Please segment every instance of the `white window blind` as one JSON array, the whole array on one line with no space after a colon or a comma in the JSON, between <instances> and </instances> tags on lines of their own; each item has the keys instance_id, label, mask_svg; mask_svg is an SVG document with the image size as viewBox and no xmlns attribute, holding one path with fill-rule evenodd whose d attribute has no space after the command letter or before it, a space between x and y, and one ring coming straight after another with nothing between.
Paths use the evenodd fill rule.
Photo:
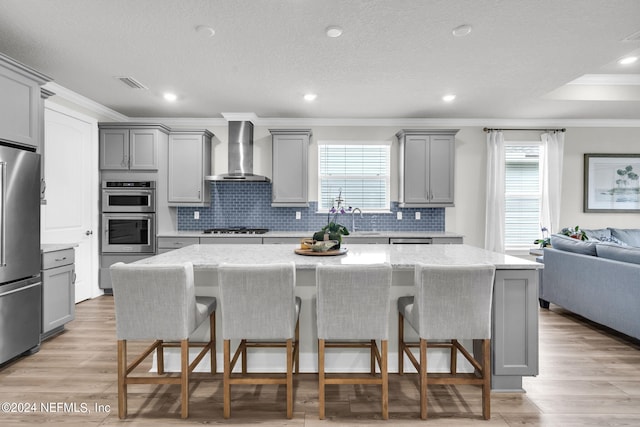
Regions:
<instances>
[{"instance_id":1,"label":"white window blind","mask_svg":"<svg viewBox=\"0 0 640 427\"><path fill-rule=\"evenodd\" d=\"M506 142L505 147L505 248L531 247L534 240L540 237L541 180L539 163L541 144L533 143L514 143Z\"/></svg>"},{"instance_id":2,"label":"white window blind","mask_svg":"<svg viewBox=\"0 0 640 427\"><path fill-rule=\"evenodd\" d=\"M338 194L342 191L342 197L345 201L344 206L358 207L363 210L390 210L390 143L385 142L369 143L347 143L324 142L320 141L318 146L319 154L319 177L318 210L326 210L332 207Z\"/></svg>"}]
</instances>

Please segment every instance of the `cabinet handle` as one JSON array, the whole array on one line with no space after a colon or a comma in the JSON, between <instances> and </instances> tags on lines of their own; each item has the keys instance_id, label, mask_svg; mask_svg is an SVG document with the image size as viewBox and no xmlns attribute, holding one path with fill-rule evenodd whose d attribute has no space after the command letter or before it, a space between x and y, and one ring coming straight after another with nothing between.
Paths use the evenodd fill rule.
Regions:
<instances>
[{"instance_id":1,"label":"cabinet handle","mask_svg":"<svg viewBox=\"0 0 640 427\"><path fill-rule=\"evenodd\" d=\"M66 256L61 258L56 258L55 260L56 262L60 262L66 260L67 258Z\"/></svg>"},{"instance_id":2,"label":"cabinet handle","mask_svg":"<svg viewBox=\"0 0 640 427\"><path fill-rule=\"evenodd\" d=\"M73 270L72 273L72 283L75 284L76 282L77 276L75 270Z\"/></svg>"}]
</instances>

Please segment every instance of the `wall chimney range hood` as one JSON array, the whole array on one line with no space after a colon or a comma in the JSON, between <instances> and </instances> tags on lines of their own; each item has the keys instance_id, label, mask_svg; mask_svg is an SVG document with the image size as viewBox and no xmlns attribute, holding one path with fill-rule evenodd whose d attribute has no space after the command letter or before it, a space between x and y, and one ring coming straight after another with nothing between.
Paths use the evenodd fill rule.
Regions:
<instances>
[{"instance_id":1,"label":"wall chimney range hood","mask_svg":"<svg viewBox=\"0 0 640 427\"><path fill-rule=\"evenodd\" d=\"M253 174L253 122L245 120L243 121L228 121L228 173L218 175L206 176L204 180L222 182L270 182L269 177Z\"/></svg>"}]
</instances>

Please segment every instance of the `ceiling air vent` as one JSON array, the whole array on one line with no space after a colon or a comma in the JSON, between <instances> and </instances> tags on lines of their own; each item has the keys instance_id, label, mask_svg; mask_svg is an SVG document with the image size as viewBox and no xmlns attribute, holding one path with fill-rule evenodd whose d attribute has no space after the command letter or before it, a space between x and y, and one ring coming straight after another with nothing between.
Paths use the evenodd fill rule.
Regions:
<instances>
[{"instance_id":1,"label":"ceiling air vent","mask_svg":"<svg viewBox=\"0 0 640 427\"><path fill-rule=\"evenodd\" d=\"M119 80L128 86L134 89L148 89L147 87L132 77L128 77L124 76L125 77L114 77Z\"/></svg>"}]
</instances>

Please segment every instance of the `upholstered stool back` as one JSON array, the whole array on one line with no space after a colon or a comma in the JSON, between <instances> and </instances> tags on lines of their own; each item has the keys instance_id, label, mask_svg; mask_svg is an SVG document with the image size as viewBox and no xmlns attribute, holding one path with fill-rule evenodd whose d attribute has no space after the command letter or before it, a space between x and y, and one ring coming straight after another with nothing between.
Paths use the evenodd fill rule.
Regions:
<instances>
[{"instance_id":1,"label":"upholstered stool back","mask_svg":"<svg viewBox=\"0 0 640 427\"><path fill-rule=\"evenodd\" d=\"M388 340L391 272L390 265L319 265L316 269L318 338L328 340L371 339Z\"/></svg>"},{"instance_id":2,"label":"upholstered stool back","mask_svg":"<svg viewBox=\"0 0 640 427\"><path fill-rule=\"evenodd\" d=\"M491 306L493 291L493 282L495 267L491 265L452 266L434 265L428 265L417 263L415 269L415 296L412 310L406 317L409 322L417 331L420 337L429 340L454 338L458 339L479 339L491 337Z\"/></svg>"},{"instance_id":3,"label":"upholstered stool back","mask_svg":"<svg viewBox=\"0 0 640 427\"><path fill-rule=\"evenodd\" d=\"M233 265L223 264L218 267L218 274L222 319L222 331L223 339L274 339L285 340L294 337L297 316L295 300L295 265L291 263L279 263L268 265Z\"/></svg>"},{"instance_id":4,"label":"upholstered stool back","mask_svg":"<svg viewBox=\"0 0 640 427\"><path fill-rule=\"evenodd\" d=\"M118 263L110 267L116 313L116 330L118 339L157 339L178 341L187 338L207 317L208 313L197 311L193 273L193 266L189 263L174 265L143 265Z\"/></svg>"}]
</instances>

